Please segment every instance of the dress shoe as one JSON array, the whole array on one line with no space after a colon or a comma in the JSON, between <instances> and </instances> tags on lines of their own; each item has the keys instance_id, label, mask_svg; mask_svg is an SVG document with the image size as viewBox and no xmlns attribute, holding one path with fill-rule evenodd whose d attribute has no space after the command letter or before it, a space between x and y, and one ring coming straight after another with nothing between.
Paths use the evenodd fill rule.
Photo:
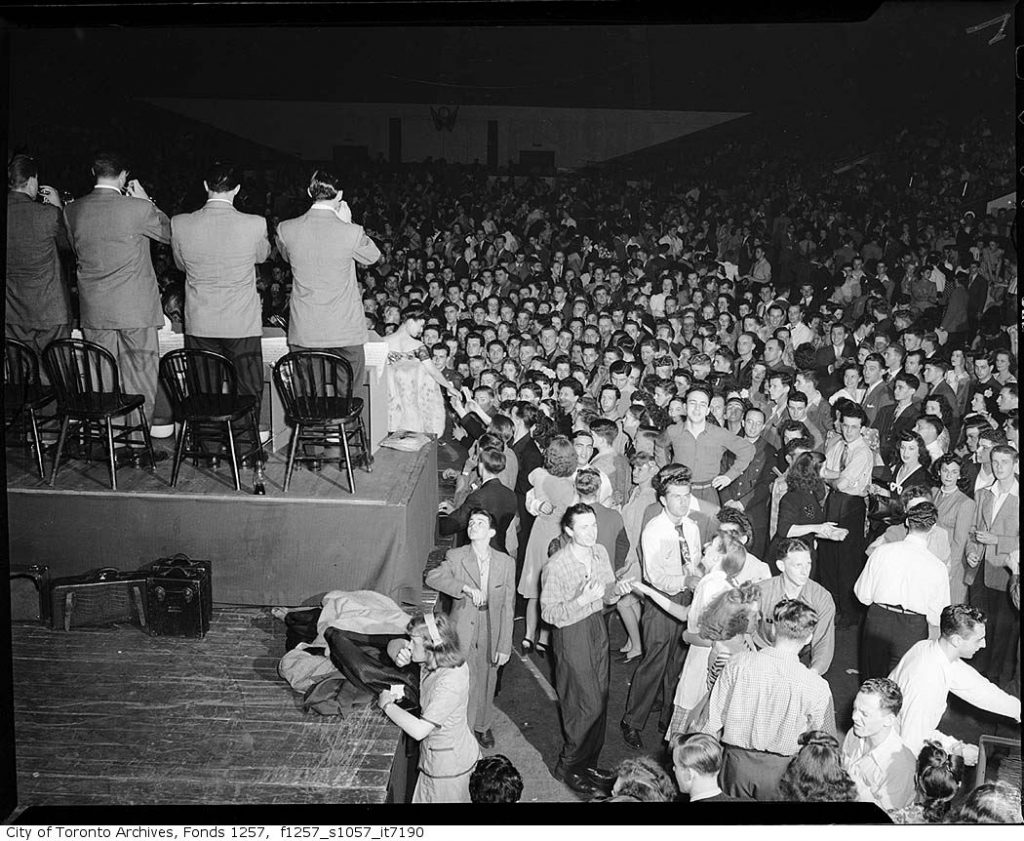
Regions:
<instances>
[{"instance_id":1,"label":"dress shoe","mask_svg":"<svg viewBox=\"0 0 1024 841\"><path fill-rule=\"evenodd\" d=\"M584 770L584 774L596 785L603 789L610 789L614 784L618 776L615 772L608 769L593 767L588 767Z\"/></svg>"},{"instance_id":2,"label":"dress shoe","mask_svg":"<svg viewBox=\"0 0 1024 841\"><path fill-rule=\"evenodd\" d=\"M474 735L481 748L488 749L493 748L495 744L495 740L491 729L487 729L485 732L474 731Z\"/></svg>"},{"instance_id":3,"label":"dress shoe","mask_svg":"<svg viewBox=\"0 0 1024 841\"><path fill-rule=\"evenodd\" d=\"M641 736L641 732L637 729L628 725L624 720L620 724L620 729L625 743L634 750L639 750L643 749L643 744Z\"/></svg>"},{"instance_id":4,"label":"dress shoe","mask_svg":"<svg viewBox=\"0 0 1024 841\"><path fill-rule=\"evenodd\" d=\"M576 793L590 796L598 793L599 789L586 775L571 770L564 773L562 780L566 785Z\"/></svg>"}]
</instances>

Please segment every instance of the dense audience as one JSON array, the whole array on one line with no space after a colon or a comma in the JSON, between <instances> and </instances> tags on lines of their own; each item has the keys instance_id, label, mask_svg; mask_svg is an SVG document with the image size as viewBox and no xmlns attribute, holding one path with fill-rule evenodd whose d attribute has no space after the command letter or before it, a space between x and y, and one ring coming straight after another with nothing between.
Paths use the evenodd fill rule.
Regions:
<instances>
[{"instance_id":1,"label":"dense audience","mask_svg":"<svg viewBox=\"0 0 1024 841\"><path fill-rule=\"evenodd\" d=\"M618 801L699 800L871 801L905 822L1020 820L1020 789L984 784L951 808L978 747L937 731L949 691L985 710L1020 721L1017 316L1017 263L1009 216L966 210L966 200L1008 191L1012 146L981 120L961 128L930 126L905 130L852 167L736 143L660 173L587 172L542 179L432 162L399 168L371 162L345 178L292 164L253 171L207 192L265 219L269 256L254 273L263 324L288 329L291 346L324 344L296 339L297 290L303 285L291 220L313 203L363 227L357 279L367 330L389 342L389 380L404 428L436 433L455 499L442 510L442 533L455 535L466 564L479 563L482 581L514 560L525 655L553 654L565 741L555 773L579 794ZM674 779L644 755L610 772L599 767L608 707L609 619L617 614L628 638L621 654L638 663L619 730L631 749L668 742ZM851 732L839 738L829 677L837 628L857 628L861 670ZM467 656L471 726L481 747L494 746L488 718L497 670L507 659L511 632L495 650ZM161 156L145 189L170 217L188 209L200 174ZM166 312L188 329L186 270L165 245L152 245L153 267ZM8 171L12 200L40 199L74 221L74 197L44 186L60 179L22 164ZM468 785L477 801L516 801L523 782L493 757L480 761ZM487 586L449 576L446 593L483 610ZM472 631L474 647L489 646L497 626ZM43 326L12 321L8 283L8 336Z\"/></svg>"}]
</instances>

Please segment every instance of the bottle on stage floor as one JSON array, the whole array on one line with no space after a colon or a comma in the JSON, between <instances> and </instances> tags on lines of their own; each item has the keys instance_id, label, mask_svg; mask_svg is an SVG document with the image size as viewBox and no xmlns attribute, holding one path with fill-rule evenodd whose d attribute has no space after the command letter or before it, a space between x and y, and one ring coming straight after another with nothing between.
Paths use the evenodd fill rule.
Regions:
<instances>
[{"instance_id":1,"label":"bottle on stage floor","mask_svg":"<svg viewBox=\"0 0 1024 841\"><path fill-rule=\"evenodd\" d=\"M254 462L254 468L253 491L254 495L266 495L266 490L263 469L263 460L257 457Z\"/></svg>"}]
</instances>

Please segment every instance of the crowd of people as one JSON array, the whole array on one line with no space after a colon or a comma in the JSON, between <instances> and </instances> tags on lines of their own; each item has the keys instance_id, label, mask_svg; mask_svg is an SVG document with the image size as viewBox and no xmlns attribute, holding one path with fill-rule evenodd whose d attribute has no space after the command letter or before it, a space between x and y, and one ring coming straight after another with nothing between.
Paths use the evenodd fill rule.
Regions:
<instances>
[{"instance_id":1,"label":"crowd of people","mask_svg":"<svg viewBox=\"0 0 1024 841\"><path fill-rule=\"evenodd\" d=\"M395 662L423 668L421 714L415 716L381 693L384 713L426 747L417 800L467 800L480 749L491 749L496 674L511 656L514 621L524 619L523 653L552 657L564 739L554 773L579 795L618 799L871 801L906 822L1020 818L1020 788L987 784L950 809L979 748L938 729L950 691L977 707L1019 722L1019 532L1016 254L1008 216L966 212L952 186L966 175L935 148L904 188L896 176L915 135L906 132L864 167L836 175L827 161L743 157L739 148L636 181L596 172L545 179L493 176L479 167L371 165L347 183L323 168L246 208L240 172L224 163L195 174L207 193L201 210L158 209L123 158L110 152L94 157L94 191L76 199L45 183L34 160L20 155L9 165L7 335L40 350L75 324L118 358L127 390L142 394L153 418L161 306L184 329L187 346L217 350L238 366L240 391L257 394L263 389L259 337L267 322L285 328L290 350L326 350L346 359L361 382L365 342L375 335L388 343L389 427L434 434L455 493L440 509L439 533L454 535L458 547L425 579L454 605L448 614L416 618ZM617 652L636 665L619 731L636 752L664 744L670 764L643 757L613 771L598 764L606 736L610 660ZM828 673L841 627L858 627L859 686L851 730L841 739ZM974 189L996 189L1001 179L973 157ZM627 635L619 653L609 647L612 615ZM66 283L69 250L78 300L77 315Z\"/></svg>"}]
</instances>

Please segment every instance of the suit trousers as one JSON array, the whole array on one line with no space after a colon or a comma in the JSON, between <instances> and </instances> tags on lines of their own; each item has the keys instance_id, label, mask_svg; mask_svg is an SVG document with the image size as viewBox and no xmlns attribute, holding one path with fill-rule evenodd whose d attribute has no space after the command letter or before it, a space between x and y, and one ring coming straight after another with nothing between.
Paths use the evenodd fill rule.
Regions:
<instances>
[{"instance_id":1,"label":"suit trousers","mask_svg":"<svg viewBox=\"0 0 1024 841\"><path fill-rule=\"evenodd\" d=\"M555 687L558 695L564 741L556 767L556 775L596 766L605 740L610 673L609 642L606 624L602 612L597 612L567 627L552 629L552 644L555 661Z\"/></svg>"},{"instance_id":2,"label":"suit trousers","mask_svg":"<svg viewBox=\"0 0 1024 841\"><path fill-rule=\"evenodd\" d=\"M39 360L39 372L40 380L43 385L48 385L50 381L45 367L42 363L42 352L53 340L70 338L71 332L70 325L66 324L46 327L29 327L8 323L5 327L5 334L7 338L22 342L32 348Z\"/></svg>"},{"instance_id":3,"label":"suit trousers","mask_svg":"<svg viewBox=\"0 0 1024 841\"><path fill-rule=\"evenodd\" d=\"M745 797L757 800L776 800L778 785L788 766L792 757L761 751L742 748L725 743L724 750L723 764L719 779L720 787L725 794L735 797Z\"/></svg>"},{"instance_id":4,"label":"suit trousers","mask_svg":"<svg viewBox=\"0 0 1024 841\"><path fill-rule=\"evenodd\" d=\"M365 370L365 351L362 345L339 347L310 347L294 345L289 343L289 352L310 351L318 351L330 353L343 358L351 364L353 375L353 382L352 393L354 397L361 397Z\"/></svg>"},{"instance_id":5,"label":"suit trousers","mask_svg":"<svg viewBox=\"0 0 1024 841\"><path fill-rule=\"evenodd\" d=\"M831 490L825 503L825 519L849 530L847 538L843 541L819 541L817 545L817 571L819 583L829 591L835 600L838 612L848 622L855 622L861 610L852 590L865 564L864 530L866 513L866 498Z\"/></svg>"},{"instance_id":6,"label":"suit trousers","mask_svg":"<svg viewBox=\"0 0 1024 841\"><path fill-rule=\"evenodd\" d=\"M108 329L81 328L85 340L101 345L115 356L120 370L122 392L142 395L145 401L143 409L148 423L152 423L156 400L158 381L159 352L158 331L156 327Z\"/></svg>"},{"instance_id":7,"label":"suit trousers","mask_svg":"<svg viewBox=\"0 0 1024 841\"><path fill-rule=\"evenodd\" d=\"M622 722L639 730L644 730L655 700L660 697L662 701L660 731L666 730L671 713L675 689L685 660L686 648L683 643L679 622L651 602L646 600L641 619L641 630L643 653L633 675ZM671 597L673 602L681 605L682 593Z\"/></svg>"},{"instance_id":8,"label":"suit trousers","mask_svg":"<svg viewBox=\"0 0 1024 841\"><path fill-rule=\"evenodd\" d=\"M469 696L467 714L467 721L474 731L482 733L491 728L493 724L494 714L493 700L495 696L498 670L491 655L491 632L489 611L486 607L478 610L469 605L463 609L472 610L476 613L472 634L462 643L469 670Z\"/></svg>"},{"instance_id":9,"label":"suit trousers","mask_svg":"<svg viewBox=\"0 0 1024 841\"><path fill-rule=\"evenodd\" d=\"M245 396L251 395L256 397L256 417L259 418L264 382L264 370L262 352L262 341L260 336L236 338L216 338L185 335L185 347L190 349L205 350L221 354L231 360L235 368L237 376L238 394Z\"/></svg>"},{"instance_id":10,"label":"suit trousers","mask_svg":"<svg viewBox=\"0 0 1024 841\"><path fill-rule=\"evenodd\" d=\"M872 678L886 678L896 666L905 653L916 643L928 638L927 618L919 614L899 614L873 604L867 610L860 650L860 671L859 680L863 681Z\"/></svg>"},{"instance_id":11,"label":"suit trousers","mask_svg":"<svg viewBox=\"0 0 1024 841\"><path fill-rule=\"evenodd\" d=\"M983 560L975 581L969 588L969 601L971 605L980 609L986 614L986 646L977 653L972 664L977 671L994 683L1004 687L1012 681L1016 669L1017 649L1020 632L1020 616L1010 599L1008 591L988 587L984 581L984 562Z\"/></svg>"}]
</instances>

